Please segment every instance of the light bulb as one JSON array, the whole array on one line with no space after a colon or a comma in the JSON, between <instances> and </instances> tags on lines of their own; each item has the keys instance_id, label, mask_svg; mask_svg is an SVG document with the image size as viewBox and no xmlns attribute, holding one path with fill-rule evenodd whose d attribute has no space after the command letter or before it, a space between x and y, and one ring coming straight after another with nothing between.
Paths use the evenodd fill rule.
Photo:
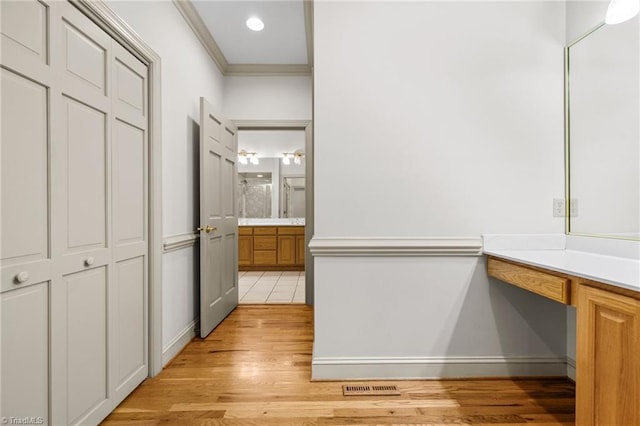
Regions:
<instances>
[{"instance_id":1,"label":"light bulb","mask_svg":"<svg viewBox=\"0 0 640 426\"><path fill-rule=\"evenodd\" d=\"M239 156L239 161L240 163L245 165L248 164L248 161L246 156L242 155Z\"/></svg>"},{"instance_id":2,"label":"light bulb","mask_svg":"<svg viewBox=\"0 0 640 426\"><path fill-rule=\"evenodd\" d=\"M282 162L284 165L288 165L290 164L290 160L288 156L285 154L286 155L282 158Z\"/></svg>"},{"instance_id":3,"label":"light bulb","mask_svg":"<svg viewBox=\"0 0 640 426\"><path fill-rule=\"evenodd\" d=\"M255 155L250 158L250 160L251 164L256 165L260 164L259 163L259 160Z\"/></svg>"},{"instance_id":4,"label":"light bulb","mask_svg":"<svg viewBox=\"0 0 640 426\"><path fill-rule=\"evenodd\" d=\"M262 31L264 28L264 24L262 20L260 18L256 17L250 17L250 18L246 20L246 26L253 31Z\"/></svg>"},{"instance_id":5,"label":"light bulb","mask_svg":"<svg viewBox=\"0 0 640 426\"><path fill-rule=\"evenodd\" d=\"M300 165L301 164L301 160L300 156L296 156L294 159L294 163L297 165Z\"/></svg>"},{"instance_id":6,"label":"light bulb","mask_svg":"<svg viewBox=\"0 0 640 426\"><path fill-rule=\"evenodd\" d=\"M637 15L640 11L640 0L611 0L611 1L608 7L605 19L605 24L612 25L621 23L631 19Z\"/></svg>"}]
</instances>

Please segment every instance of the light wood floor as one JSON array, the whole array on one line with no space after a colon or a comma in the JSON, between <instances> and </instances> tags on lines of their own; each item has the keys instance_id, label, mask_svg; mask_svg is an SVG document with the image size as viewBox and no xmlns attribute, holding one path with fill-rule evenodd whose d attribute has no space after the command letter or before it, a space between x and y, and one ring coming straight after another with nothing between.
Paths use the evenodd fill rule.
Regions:
<instances>
[{"instance_id":1,"label":"light wood floor","mask_svg":"<svg viewBox=\"0 0 640 426\"><path fill-rule=\"evenodd\" d=\"M134 424L139 425L272 425L276 426L303 425L483 425L487 424L516 425L574 425L574 386L568 380L471 380L427 381L385 381L376 383L397 384L402 396L376 397L342 397L341 382L309 382L312 341L312 308L299 305L243 305L238 308L205 340L195 339L156 377L145 382L135 391L104 421L104 425Z\"/></svg>"}]
</instances>

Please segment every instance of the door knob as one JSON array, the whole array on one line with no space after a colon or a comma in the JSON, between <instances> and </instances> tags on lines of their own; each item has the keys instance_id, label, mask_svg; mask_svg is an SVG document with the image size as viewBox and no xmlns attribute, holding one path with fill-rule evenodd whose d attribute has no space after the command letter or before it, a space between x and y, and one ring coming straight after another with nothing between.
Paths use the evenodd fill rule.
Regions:
<instances>
[{"instance_id":1,"label":"door knob","mask_svg":"<svg viewBox=\"0 0 640 426\"><path fill-rule=\"evenodd\" d=\"M197 228L198 231L204 231L207 233L211 233L209 232L216 231L217 229L217 227L212 227L208 225L204 227L201 227L203 226Z\"/></svg>"},{"instance_id":2,"label":"door knob","mask_svg":"<svg viewBox=\"0 0 640 426\"><path fill-rule=\"evenodd\" d=\"M25 271L23 271L19 273L14 277L16 283L22 283L26 282L29 278L29 273Z\"/></svg>"}]
</instances>

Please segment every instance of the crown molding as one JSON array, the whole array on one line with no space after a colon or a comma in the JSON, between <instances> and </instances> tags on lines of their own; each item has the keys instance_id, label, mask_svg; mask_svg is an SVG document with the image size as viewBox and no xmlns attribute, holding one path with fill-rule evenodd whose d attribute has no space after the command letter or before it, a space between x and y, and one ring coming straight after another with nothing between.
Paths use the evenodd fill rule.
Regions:
<instances>
[{"instance_id":1,"label":"crown molding","mask_svg":"<svg viewBox=\"0 0 640 426\"><path fill-rule=\"evenodd\" d=\"M311 75L311 66L307 64L230 64L227 60L219 46L211 34L206 25L193 5L192 0L171 0L174 4L205 49L220 71L223 76L307 76ZM304 0L305 18L305 28L307 47L308 60L310 64L313 58L312 43L312 10L313 6L311 0Z\"/></svg>"},{"instance_id":2,"label":"crown molding","mask_svg":"<svg viewBox=\"0 0 640 426\"><path fill-rule=\"evenodd\" d=\"M311 120L245 120L240 119L232 121L238 130L306 130L311 123Z\"/></svg>"},{"instance_id":3,"label":"crown molding","mask_svg":"<svg viewBox=\"0 0 640 426\"><path fill-rule=\"evenodd\" d=\"M171 0L199 40L222 74L226 75L229 64L214 38L212 36L204 22L190 0Z\"/></svg>"},{"instance_id":4,"label":"crown molding","mask_svg":"<svg viewBox=\"0 0 640 426\"><path fill-rule=\"evenodd\" d=\"M304 64L229 64L225 73L226 76L307 76L311 74L311 66Z\"/></svg>"}]
</instances>

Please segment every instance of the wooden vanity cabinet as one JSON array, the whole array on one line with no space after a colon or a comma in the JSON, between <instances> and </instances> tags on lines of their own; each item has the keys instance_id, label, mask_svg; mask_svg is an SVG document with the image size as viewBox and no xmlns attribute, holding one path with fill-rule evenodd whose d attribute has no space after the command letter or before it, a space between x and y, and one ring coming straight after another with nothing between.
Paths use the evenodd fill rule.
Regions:
<instances>
[{"instance_id":1,"label":"wooden vanity cabinet","mask_svg":"<svg viewBox=\"0 0 640 426\"><path fill-rule=\"evenodd\" d=\"M305 244L305 228L301 226L239 226L239 269L248 271L253 270L304 270L306 245Z\"/></svg>"},{"instance_id":2,"label":"wooden vanity cabinet","mask_svg":"<svg viewBox=\"0 0 640 426\"><path fill-rule=\"evenodd\" d=\"M251 265L253 262L253 229L250 227L239 227L238 246L238 262L239 266Z\"/></svg>"},{"instance_id":3,"label":"wooden vanity cabinet","mask_svg":"<svg viewBox=\"0 0 640 426\"><path fill-rule=\"evenodd\" d=\"M498 258L488 257L488 275L559 302L576 306L577 311L576 332L577 347L576 384L576 426L607 426L640 425L640 293L610 285Z\"/></svg>"},{"instance_id":4,"label":"wooden vanity cabinet","mask_svg":"<svg viewBox=\"0 0 640 426\"><path fill-rule=\"evenodd\" d=\"M303 265L305 264L306 244L305 235L303 234L301 235L296 235L295 240L296 238L296 264Z\"/></svg>"},{"instance_id":5,"label":"wooden vanity cabinet","mask_svg":"<svg viewBox=\"0 0 640 426\"><path fill-rule=\"evenodd\" d=\"M276 264L277 260L277 231L275 227L253 227L253 265L266 266Z\"/></svg>"},{"instance_id":6,"label":"wooden vanity cabinet","mask_svg":"<svg viewBox=\"0 0 640 426\"><path fill-rule=\"evenodd\" d=\"M578 299L577 320L576 425L584 426L629 425L640 425L640 301L634 298L580 284L577 290Z\"/></svg>"},{"instance_id":7,"label":"wooden vanity cabinet","mask_svg":"<svg viewBox=\"0 0 640 426\"><path fill-rule=\"evenodd\" d=\"M302 257L302 262L298 262L301 259L297 252L300 249L297 241L300 237L304 238L304 228L300 227L278 227L278 265L291 265L304 264L304 257Z\"/></svg>"}]
</instances>

